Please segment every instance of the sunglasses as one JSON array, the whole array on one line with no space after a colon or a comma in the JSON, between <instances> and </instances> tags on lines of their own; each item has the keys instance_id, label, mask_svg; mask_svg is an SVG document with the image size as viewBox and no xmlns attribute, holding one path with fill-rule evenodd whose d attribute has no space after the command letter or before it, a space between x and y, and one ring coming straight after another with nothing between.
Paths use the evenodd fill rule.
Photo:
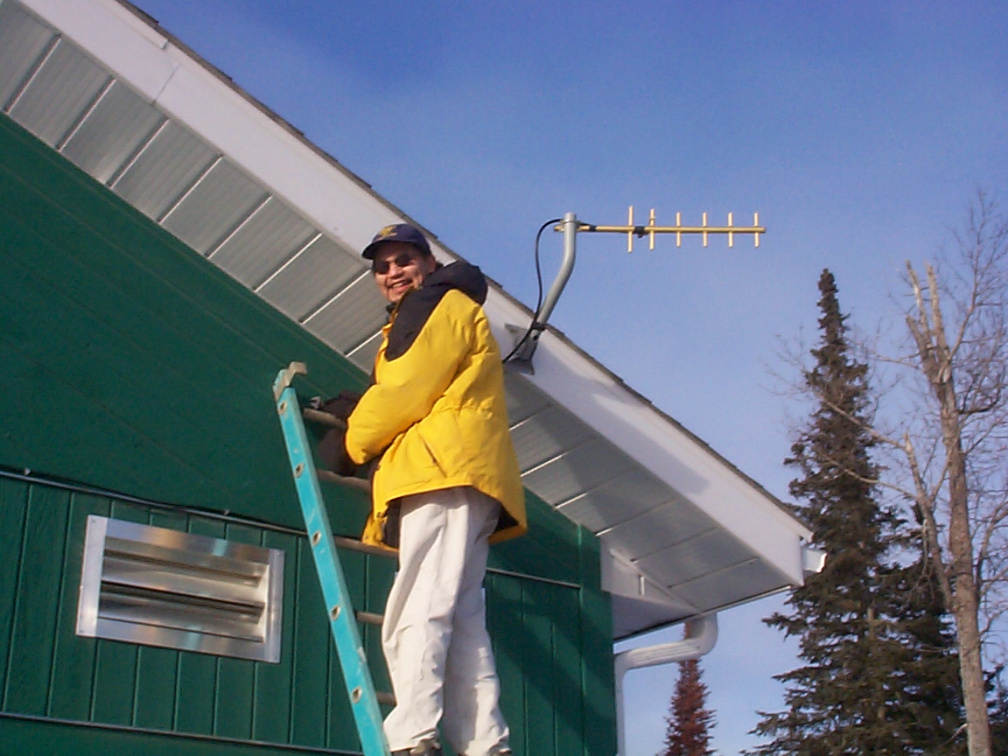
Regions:
<instances>
[{"instance_id":1,"label":"sunglasses","mask_svg":"<svg viewBox=\"0 0 1008 756\"><path fill-rule=\"evenodd\" d=\"M383 275L388 273L393 262L400 268L404 268L416 263L419 260L417 256L408 252L402 252L395 257L390 259L374 260L372 264L372 272L376 274Z\"/></svg>"}]
</instances>

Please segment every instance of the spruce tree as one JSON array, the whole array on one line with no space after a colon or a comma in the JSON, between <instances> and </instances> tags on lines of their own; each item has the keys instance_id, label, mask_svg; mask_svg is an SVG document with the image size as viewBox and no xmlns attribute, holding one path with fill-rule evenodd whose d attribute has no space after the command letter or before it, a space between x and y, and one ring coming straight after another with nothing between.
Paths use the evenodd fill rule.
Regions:
<instances>
[{"instance_id":1,"label":"spruce tree","mask_svg":"<svg viewBox=\"0 0 1008 756\"><path fill-rule=\"evenodd\" d=\"M786 685L786 711L766 714L753 732L773 739L751 753L835 756L839 754L950 754L961 752L961 740L955 737L960 715L952 640L929 565L912 547L919 534L899 517L896 509L878 503L878 468L873 461L872 406L867 364L852 356L833 274L824 269L819 281L820 343L811 353L816 364L802 374L805 388L816 404L813 414L796 439L786 462L801 474L789 484L797 514L814 532L812 545L827 552L825 568L792 592L787 602L791 612L774 614L765 622L799 639L802 666L775 677Z\"/></svg>"},{"instance_id":2,"label":"spruce tree","mask_svg":"<svg viewBox=\"0 0 1008 756\"><path fill-rule=\"evenodd\" d=\"M670 706L669 715L666 720L666 731L665 748L658 756L708 756L714 752L709 749L710 735L709 730L714 726L714 713L705 708L707 689L701 678L701 673L698 660L688 660L679 664L679 676Z\"/></svg>"}]
</instances>

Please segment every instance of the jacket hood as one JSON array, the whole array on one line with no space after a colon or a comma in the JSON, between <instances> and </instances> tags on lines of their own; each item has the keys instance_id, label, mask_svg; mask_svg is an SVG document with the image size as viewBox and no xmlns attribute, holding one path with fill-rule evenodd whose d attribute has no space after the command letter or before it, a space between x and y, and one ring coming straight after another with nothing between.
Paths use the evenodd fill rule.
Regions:
<instances>
[{"instance_id":1,"label":"jacket hood","mask_svg":"<svg viewBox=\"0 0 1008 756\"><path fill-rule=\"evenodd\" d=\"M426 277L420 290L442 289L437 299L446 291L450 289L457 289L481 305L485 302L488 289L485 277L478 267L464 261L458 261L447 265L442 266Z\"/></svg>"}]
</instances>

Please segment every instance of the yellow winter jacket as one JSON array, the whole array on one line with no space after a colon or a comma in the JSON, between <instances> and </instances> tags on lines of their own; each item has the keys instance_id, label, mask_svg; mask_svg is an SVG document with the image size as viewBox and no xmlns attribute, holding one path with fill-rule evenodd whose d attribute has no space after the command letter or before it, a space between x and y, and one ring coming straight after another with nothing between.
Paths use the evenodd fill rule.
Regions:
<instances>
[{"instance_id":1,"label":"yellow winter jacket","mask_svg":"<svg viewBox=\"0 0 1008 756\"><path fill-rule=\"evenodd\" d=\"M470 486L501 502L503 510L492 542L523 534L527 524L523 489L517 461L509 433L500 352L481 306L486 294L486 283L478 268L462 262L440 268L426 278L422 287L404 295L383 331L383 341L375 360L373 385L365 392L348 420L345 444L347 455L358 465L380 456L372 481L372 510L362 538L367 543L394 547L398 542L398 499L407 495L458 486Z\"/></svg>"}]
</instances>

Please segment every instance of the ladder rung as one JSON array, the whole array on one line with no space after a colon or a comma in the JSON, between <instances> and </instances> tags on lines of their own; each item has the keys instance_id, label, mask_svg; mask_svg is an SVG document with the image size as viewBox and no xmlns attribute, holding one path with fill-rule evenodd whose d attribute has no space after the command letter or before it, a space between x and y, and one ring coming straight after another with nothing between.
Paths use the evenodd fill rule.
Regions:
<instances>
[{"instance_id":1,"label":"ladder rung","mask_svg":"<svg viewBox=\"0 0 1008 756\"><path fill-rule=\"evenodd\" d=\"M327 426L344 429L347 427L344 421L332 414L310 408L302 408L302 415L306 420Z\"/></svg>"},{"instance_id":2,"label":"ladder rung","mask_svg":"<svg viewBox=\"0 0 1008 756\"><path fill-rule=\"evenodd\" d=\"M379 704L386 704L392 706L396 705L394 694L387 692L376 691L375 696L376 699Z\"/></svg>"},{"instance_id":3,"label":"ladder rung","mask_svg":"<svg viewBox=\"0 0 1008 756\"><path fill-rule=\"evenodd\" d=\"M359 623L371 625L381 626L383 622L383 615L375 613L363 611L356 611L356 617Z\"/></svg>"},{"instance_id":4,"label":"ladder rung","mask_svg":"<svg viewBox=\"0 0 1008 756\"><path fill-rule=\"evenodd\" d=\"M321 469L317 471L317 477L321 480L335 483L366 492L370 493L371 489L371 485L369 481L364 479L351 476L342 476L328 470Z\"/></svg>"},{"instance_id":5,"label":"ladder rung","mask_svg":"<svg viewBox=\"0 0 1008 756\"><path fill-rule=\"evenodd\" d=\"M349 538L345 536L333 535L333 541L337 547L351 551L393 559L397 558L397 553L389 548L370 545L362 543L359 539Z\"/></svg>"}]
</instances>

